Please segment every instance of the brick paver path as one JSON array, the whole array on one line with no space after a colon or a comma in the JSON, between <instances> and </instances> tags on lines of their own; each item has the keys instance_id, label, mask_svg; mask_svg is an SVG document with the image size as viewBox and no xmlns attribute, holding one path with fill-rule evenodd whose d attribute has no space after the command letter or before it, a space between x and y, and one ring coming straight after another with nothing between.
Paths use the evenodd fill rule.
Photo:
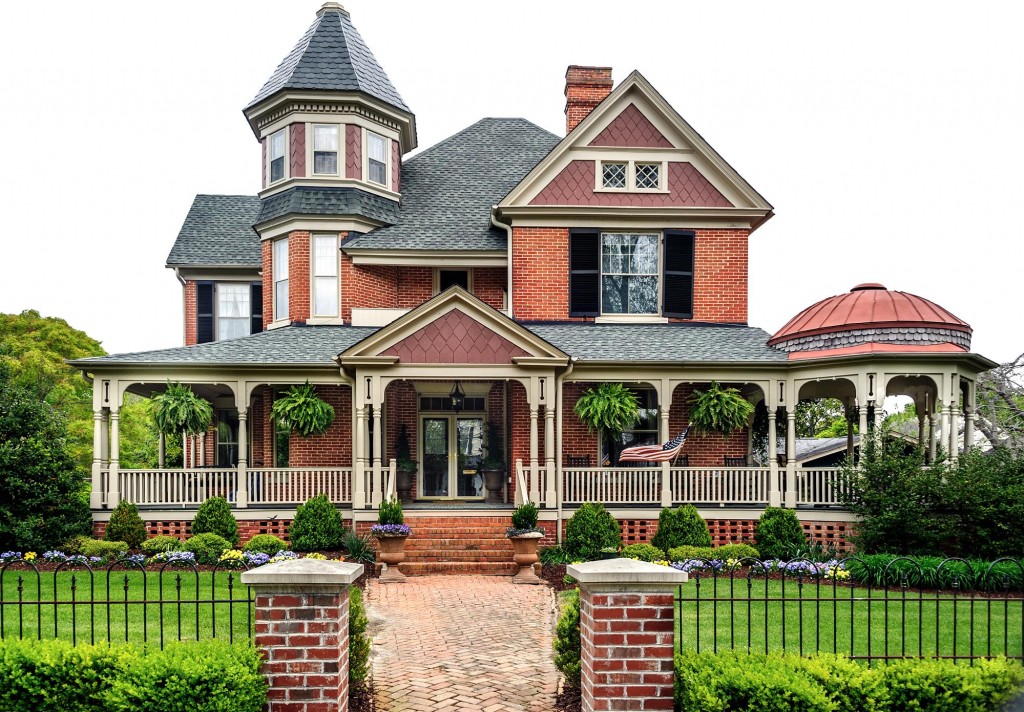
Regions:
<instances>
[{"instance_id":1,"label":"brick paver path","mask_svg":"<svg viewBox=\"0 0 1024 712\"><path fill-rule=\"evenodd\" d=\"M367 599L373 637L373 671L377 708L381 712L453 710L480 712L550 712L553 708L558 676L552 661L552 635L554 620L554 594L548 586L513 585L509 576L425 576L408 578L406 583L382 585L371 579Z\"/></svg>"}]
</instances>

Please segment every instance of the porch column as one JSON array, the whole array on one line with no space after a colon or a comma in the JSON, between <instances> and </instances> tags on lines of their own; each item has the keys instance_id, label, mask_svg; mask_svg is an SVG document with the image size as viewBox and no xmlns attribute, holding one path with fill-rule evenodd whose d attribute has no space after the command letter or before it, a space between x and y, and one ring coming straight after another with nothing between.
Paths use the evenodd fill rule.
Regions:
<instances>
[{"instance_id":1,"label":"porch column","mask_svg":"<svg viewBox=\"0 0 1024 712\"><path fill-rule=\"evenodd\" d=\"M207 432L203 431L196 435L196 443L198 450L198 462L200 467L206 467L206 454L205 441ZM240 411L239 414L241 420L242 414ZM241 450L241 445L239 442L239 447Z\"/></svg>"},{"instance_id":2,"label":"porch column","mask_svg":"<svg viewBox=\"0 0 1024 712\"><path fill-rule=\"evenodd\" d=\"M854 456L854 427L853 414L855 411L855 399L851 396L847 402L845 411L847 427L847 458L852 461Z\"/></svg>"},{"instance_id":3,"label":"porch column","mask_svg":"<svg viewBox=\"0 0 1024 712\"><path fill-rule=\"evenodd\" d=\"M858 406L858 425L860 437L861 450L862 456L869 435L868 426L868 407L865 403Z\"/></svg>"},{"instance_id":4,"label":"porch column","mask_svg":"<svg viewBox=\"0 0 1024 712\"><path fill-rule=\"evenodd\" d=\"M929 425L928 428L929 432L928 439L928 454L927 461L929 464L934 463L936 455L937 444L936 429L936 418L933 410L929 410L927 416Z\"/></svg>"},{"instance_id":5,"label":"porch column","mask_svg":"<svg viewBox=\"0 0 1024 712\"><path fill-rule=\"evenodd\" d=\"M110 406L110 459L108 471L107 508L114 509L119 502L119 450L120 446L119 437L119 406Z\"/></svg>"},{"instance_id":6,"label":"porch column","mask_svg":"<svg viewBox=\"0 0 1024 712\"><path fill-rule=\"evenodd\" d=\"M161 431L158 435L158 467L163 469L166 465L166 435Z\"/></svg>"},{"instance_id":7,"label":"porch column","mask_svg":"<svg viewBox=\"0 0 1024 712\"><path fill-rule=\"evenodd\" d=\"M975 428L975 422L976 414L974 408L969 405L965 407L964 418L965 416L965 424L964 443L963 450L965 453L974 446Z\"/></svg>"},{"instance_id":8,"label":"porch column","mask_svg":"<svg viewBox=\"0 0 1024 712\"><path fill-rule=\"evenodd\" d=\"M353 508L365 508L368 499L365 490L365 461L366 425L365 421L366 417L364 406L355 407L355 418L356 422L355 433L353 440Z\"/></svg>"},{"instance_id":9,"label":"porch column","mask_svg":"<svg viewBox=\"0 0 1024 712\"><path fill-rule=\"evenodd\" d=\"M660 463L661 471L661 480L660 503L661 507L671 507L673 502L671 476L671 462L665 461ZM672 392L663 386L659 395L659 401L661 405L660 420L660 442L667 442L673 437L670 431L670 404L665 403L663 394L667 389L670 394Z\"/></svg>"},{"instance_id":10,"label":"porch column","mask_svg":"<svg viewBox=\"0 0 1024 712\"><path fill-rule=\"evenodd\" d=\"M94 410L93 417L93 456L91 478L90 505L91 509L99 509L102 505L103 494L101 490L103 486L102 478L103 462L103 410Z\"/></svg>"},{"instance_id":11,"label":"porch column","mask_svg":"<svg viewBox=\"0 0 1024 712\"><path fill-rule=\"evenodd\" d=\"M787 446L786 450L787 460L787 467L786 471L787 485L785 496L785 506L789 508L795 508L797 503L796 456L796 416L795 407L786 406L787 417Z\"/></svg>"},{"instance_id":12,"label":"porch column","mask_svg":"<svg viewBox=\"0 0 1024 712\"><path fill-rule=\"evenodd\" d=\"M552 404L553 398L549 397L548 403L545 407L545 473L545 507L550 508L557 507L557 494L556 487L557 479L555 453L555 410Z\"/></svg>"},{"instance_id":13,"label":"porch column","mask_svg":"<svg viewBox=\"0 0 1024 712\"><path fill-rule=\"evenodd\" d=\"M777 409L773 407L768 407L767 453L769 470L768 497L770 507L781 507L782 499L779 483L779 474L777 444Z\"/></svg>"},{"instance_id":14,"label":"porch column","mask_svg":"<svg viewBox=\"0 0 1024 712\"><path fill-rule=\"evenodd\" d=\"M236 505L240 508L248 507L247 476L248 459L247 412L247 407L238 407L238 447L239 453L237 471L236 494Z\"/></svg>"},{"instance_id":15,"label":"porch column","mask_svg":"<svg viewBox=\"0 0 1024 712\"><path fill-rule=\"evenodd\" d=\"M949 401L945 401L942 406L941 411L941 424L940 431L944 442L944 446L949 450L947 456L951 461L954 455L949 444L952 440L950 433L953 429L951 425L952 417L952 406Z\"/></svg>"},{"instance_id":16,"label":"porch column","mask_svg":"<svg viewBox=\"0 0 1024 712\"><path fill-rule=\"evenodd\" d=\"M918 422L918 446L923 448L925 441L925 427L926 415L922 412L918 412L917 416Z\"/></svg>"},{"instance_id":17,"label":"porch column","mask_svg":"<svg viewBox=\"0 0 1024 712\"><path fill-rule=\"evenodd\" d=\"M188 437L190 456L190 462L189 464L190 468L194 469L198 466L197 461L197 435L190 435Z\"/></svg>"},{"instance_id":18,"label":"porch column","mask_svg":"<svg viewBox=\"0 0 1024 712\"><path fill-rule=\"evenodd\" d=\"M535 504L540 502L539 481L539 475L538 471L539 463L539 456L538 407L534 401L530 406L530 485L529 500Z\"/></svg>"},{"instance_id":19,"label":"porch column","mask_svg":"<svg viewBox=\"0 0 1024 712\"><path fill-rule=\"evenodd\" d=\"M373 495L372 502L374 507L378 507L383 499L382 458L381 407L379 403L372 403L372 410L373 438Z\"/></svg>"}]
</instances>

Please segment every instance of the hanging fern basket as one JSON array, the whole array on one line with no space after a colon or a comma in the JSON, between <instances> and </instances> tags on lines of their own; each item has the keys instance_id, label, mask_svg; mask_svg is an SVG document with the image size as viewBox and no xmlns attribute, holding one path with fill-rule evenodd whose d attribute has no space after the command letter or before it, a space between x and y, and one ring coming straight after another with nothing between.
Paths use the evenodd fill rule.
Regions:
<instances>
[{"instance_id":1,"label":"hanging fern basket","mask_svg":"<svg viewBox=\"0 0 1024 712\"><path fill-rule=\"evenodd\" d=\"M744 398L737 388L724 388L716 381L712 381L706 390L695 390L690 400L692 405L690 418L692 426L699 432L704 433L716 432L726 435L745 427L754 411L754 405Z\"/></svg>"},{"instance_id":2,"label":"hanging fern basket","mask_svg":"<svg viewBox=\"0 0 1024 712\"><path fill-rule=\"evenodd\" d=\"M164 392L154 395L151 400L154 408L153 415L156 426L165 435L195 434L206 432L213 418L213 409L210 403L193 392L190 387L182 384L169 382Z\"/></svg>"},{"instance_id":3,"label":"hanging fern basket","mask_svg":"<svg viewBox=\"0 0 1024 712\"><path fill-rule=\"evenodd\" d=\"M635 425L639 416L639 402L636 394L620 383L602 383L595 389L589 389L579 398L574 407L575 413L591 432L602 432L612 439L618 438L622 433Z\"/></svg>"},{"instance_id":4,"label":"hanging fern basket","mask_svg":"<svg viewBox=\"0 0 1024 712\"><path fill-rule=\"evenodd\" d=\"M272 416L278 422L286 424L303 438L325 433L334 421L335 413L333 407L318 396L314 387L308 381L304 384L291 387L276 398L271 410Z\"/></svg>"}]
</instances>

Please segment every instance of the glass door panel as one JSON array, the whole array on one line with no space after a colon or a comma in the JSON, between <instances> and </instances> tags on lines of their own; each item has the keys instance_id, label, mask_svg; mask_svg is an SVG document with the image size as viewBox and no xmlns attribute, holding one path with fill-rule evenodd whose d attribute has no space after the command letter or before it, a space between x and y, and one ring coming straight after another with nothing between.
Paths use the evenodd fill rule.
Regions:
<instances>
[{"instance_id":1,"label":"glass door panel","mask_svg":"<svg viewBox=\"0 0 1024 712\"><path fill-rule=\"evenodd\" d=\"M456 424L456 450L457 454L456 489L458 497L484 497L483 479L480 467L483 455L484 422L482 418L458 418Z\"/></svg>"},{"instance_id":2,"label":"glass door panel","mask_svg":"<svg viewBox=\"0 0 1024 712\"><path fill-rule=\"evenodd\" d=\"M435 418L423 418L423 472L422 493L423 497L447 497L450 491L449 482L450 477L449 458L449 418L445 417Z\"/></svg>"}]
</instances>

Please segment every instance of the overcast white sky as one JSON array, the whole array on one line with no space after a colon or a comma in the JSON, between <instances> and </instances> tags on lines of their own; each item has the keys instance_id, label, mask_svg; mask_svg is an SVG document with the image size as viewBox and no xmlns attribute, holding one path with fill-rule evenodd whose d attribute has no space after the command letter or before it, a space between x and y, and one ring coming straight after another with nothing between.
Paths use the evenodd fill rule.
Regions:
<instances>
[{"instance_id":1,"label":"overcast white sky","mask_svg":"<svg viewBox=\"0 0 1024 712\"><path fill-rule=\"evenodd\" d=\"M1024 350L1019 306L1022 287L1020 210L1024 194L1024 64L1019 35L1024 9L1020 3L624 2L392 2L347 0L355 24L417 118L420 146L425 148L485 116L522 116L560 135L564 129L564 72L569 63L613 66L616 83L635 68L775 207L777 216L752 235L750 255L750 323L773 332L804 306L868 280L931 298L974 326L974 350L1002 362ZM181 345L181 291L165 259L195 193L254 194L258 189L259 149L240 112L315 18L318 0L99 2L6 2L0 10L0 133L3 149L0 196L4 224L0 284L0 313L31 308L66 319L114 352Z\"/></svg>"}]
</instances>

